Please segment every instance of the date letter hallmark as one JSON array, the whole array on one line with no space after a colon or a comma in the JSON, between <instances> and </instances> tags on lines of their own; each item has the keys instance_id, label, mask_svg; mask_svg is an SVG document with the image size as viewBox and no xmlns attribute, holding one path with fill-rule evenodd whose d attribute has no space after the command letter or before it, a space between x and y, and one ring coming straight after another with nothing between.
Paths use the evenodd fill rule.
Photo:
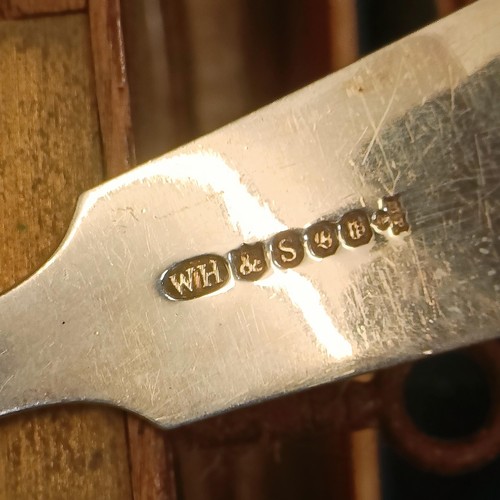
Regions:
<instances>
[{"instance_id":1,"label":"date letter hallmark","mask_svg":"<svg viewBox=\"0 0 500 500\"><path fill-rule=\"evenodd\" d=\"M232 264L235 276L239 279L249 281L255 281L261 278L266 272L268 267L263 243L259 242L254 244L244 244L237 249L233 250L229 253L229 258Z\"/></svg>"},{"instance_id":2,"label":"date letter hallmark","mask_svg":"<svg viewBox=\"0 0 500 500\"><path fill-rule=\"evenodd\" d=\"M370 221L366 212L360 208L356 210L353 210L343 215L339 222L340 236L343 242L346 246L355 248L369 243L373 236L373 232L370 225Z\"/></svg>"},{"instance_id":3,"label":"date letter hallmark","mask_svg":"<svg viewBox=\"0 0 500 500\"><path fill-rule=\"evenodd\" d=\"M226 260L222 257L212 254L205 255L183 261L172 266L164 273L161 279L162 288L165 295L172 300L189 300L213 293L221 289L229 282L230 276L229 268Z\"/></svg>"}]
</instances>

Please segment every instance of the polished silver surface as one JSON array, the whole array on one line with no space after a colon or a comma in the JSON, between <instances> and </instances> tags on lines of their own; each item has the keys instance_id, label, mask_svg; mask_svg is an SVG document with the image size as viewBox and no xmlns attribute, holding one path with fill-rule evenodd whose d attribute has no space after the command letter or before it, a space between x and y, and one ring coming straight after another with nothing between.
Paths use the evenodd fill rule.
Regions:
<instances>
[{"instance_id":1,"label":"polished silver surface","mask_svg":"<svg viewBox=\"0 0 500 500\"><path fill-rule=\"evenodd\" d=\"M84 400L102 401L131 409L164 426L172 426L261 399L496 336L500 329L500 7L497 0L483 0L459 13L208 136L84 194L69 232L57 253L33 277L0 298L0 411L4 413L48 403ZM305 228L326 216L335 218L362 206L375 211L379 198L400 193L412 232L388 238L377 234L371 243L351 250L342 244L335 254L319 261L308 254L297 268L280 270L273 266L257 281L229 279L217 293L186 301L169 301L161 291L160 277L173 264L202 255L225 255L245 243L254 244L287 229Z\"/></svg>"}]
</instances>

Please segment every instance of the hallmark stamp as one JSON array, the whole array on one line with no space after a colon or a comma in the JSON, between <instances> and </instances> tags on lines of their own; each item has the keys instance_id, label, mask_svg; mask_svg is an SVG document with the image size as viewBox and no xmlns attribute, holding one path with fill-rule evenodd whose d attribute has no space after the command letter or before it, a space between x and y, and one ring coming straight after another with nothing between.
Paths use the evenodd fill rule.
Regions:
<instances>
[{"instance_id":1,"label":"hallmark stamp","mask_svg":"<svg viewBox=\"0 0 500 500\"><path fill-rule=\"evenodd\" d=\"M406 213L400 201L400 195L395 195L393 196L387 196L382 198L381 203L382 208L388 215L391 222L391 227L390 229L393 235L396 236L404 232L408 232L410 228L409 224L406 217Z\"/></svg>"},{"instance_id":2,"label":"hallmark stamp","mask_svg":"<svg viewBox=\"0 0 500 500\"><path fill-rule=\"evenodd\" d=\"M162 287L164 292L167 297L173 300L189 300L201 297L216 292L225 286L228 282L230 278L230 273L228 263L223 257L213 254L207 254L180 262L170 267L163 275L161 281Z\"/></svg>"},{"instance_id":3,"label":"hallmark stamp","mask_svg":"<svg viewBox=\"0 0 500 500\"><path fill-rule=\"evenodd\" d=\"M264 245L261 241L254 244L245 244L234 250L229 253L229 259L232 265L235 276L242 280L251 281L255 281L261 278L266 273L268 266L266 259Z\"/></svg>"},{"instance_id":4,"label":"hallmark stamp","mask_svg":"<svg viewBox=\"0 0 500 500\"><path fill-rule=\"evenodd\" d=\"M388 213L384 209L379 209L372 214L371 223L374 228L378 232L382 233L389 229L391 225L391 220Z\"/></svg>"},{"instance_id":5,"label":"hallmark stamp","mask_svg":"<svg viewBox=\"0 0 500 500\"><path fill-rule=\"evenodd\" d=\"M361 209L357 209L346 213L340 218L339 225L340 237L341 237L346 246L355 248L369 243L372 238L373 234L369 218L365 210Z\"/></svg>"},{"instance_id":6,"label":"hallmark stamp","mask_svg":"<svg viewBox=\"0 0 500 500\"><path fill-rule=\"evenodd\" d=\"M234 276L240 280L253 282L259 280L269 269L269 257L278 268L285 269L295 268L302 262L305 256L304 246L306 244L311 255L321 259L334 255L342 244L347 247L354 248L368 244L372 239L375 231L396 236L409 231L410 227L405 210L400 200L400 195L384 196L378 203L379 208L370 215L365 209L355 209L344 214L337 223L327 220L316 222L303 231L294 229L285 230L271 237L269 246L270 256L265 241L251 244L244 244L228 253L227 258L213 254L206 254L179 262L168 268L161 277L161 285L165 296L172 300L190 300L214 293L223 288L231 278L231 268Z\"/></svg>"},{"instance_id":7,"label":"hallmark stamp","mask_svg":"<svg viewBox=\"0 0 500 500\"><path fill-rule=\"evenodd\" d=\"M285 269L293 268L299 265L302 261L304 257L304 250L301 232L294 230L285 230L275 235L271 241L271 256L274 263L279 267Z\"/></svg>"},{"instance_id":8,"label":"hallmark stamp","mask_svg":"<svg viewBox=\"0 0 500 500\"><path fill-rule=\"evenodd\" d=\"M379 200L379 209L372 214L372 224L379 233L388 230L395 236L409 231L410 227L406 217L406 213L400 201L400 195L395 195L391 196L386 196Z\"/></svg>"},{"instance_id":9,"label":"hallmark stamp","mask_svg":"<svg viewBox=\"0 0 500 500\"><path fill-rule=\"evenodd\" d=\"M324 258L335 254L339 246L339 242L337 234L337 228L335 223L328 221L320 221L308 227L305 232L305 237L310 253L314 256L320 258Z\"/></svg>"}]
</instances>

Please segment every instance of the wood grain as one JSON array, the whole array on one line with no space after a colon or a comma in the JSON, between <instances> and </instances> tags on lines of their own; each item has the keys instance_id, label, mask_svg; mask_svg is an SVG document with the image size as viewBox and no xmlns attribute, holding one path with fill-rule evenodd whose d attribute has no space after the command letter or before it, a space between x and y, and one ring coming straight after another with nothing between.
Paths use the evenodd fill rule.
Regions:
<instances>
[{"instance_id":1,"label":"wood grain","mask_svg":"<svg viewBox=\"0 0 500 500\"><path fill-rule=\"evenodd\" d=\"M135 147L138 162L142 163L160 155L196 137L197 131L193 102L191 53L188 34L190 30L184 1L132 0L121 0L121 8L127 66L127 74L129 79L131 108ZM151 24L151 18L157 21Z\"/></svg>"},{"instance_id":2,"label":"wood grain","mask_svg":"<svg viewBox=\"0 0 500 500\"><path fill-rule=\"evenodd\" d=\"M89 0L89 17L91 33L91 41L96 83L96 91L105 162L106 176L112 177L135 165L135 157L132 136L128 83L126 74L125 59L121 27L120 4L119 0Z\"/></svg>"},{"instance_id":3,"label":"wood grain","mask_svg":"<svg viewBox=\"0 0 500 500\"><path fill-rule=\"evenodd\" d=\"M131 477L133 496L134 500L178 500L176 485L174 455L172 444L166 433L140 418L129 414L127 418L128 425Z\"/></svg>"},{"instance_id":4,"label":"wood grain","mask_svg":"<svg viewBox=\"0 0 500 500\"><path fill-rule=\"evenodd\" d=\"M24 413L16 417L6 418L0 422L0 499L96 499L100 498L121 500L131 498L124 433L123 414L117 410L67 406Z\"/></svg>"},{"instance_id":5,"label":"wood grain","mask_svg":"<svg viewBox=\"0 0 500 500\"><path fill-rule=\"evenodd\" d=\"M436 9L437 11L438 17L443 17L449 15L457 10L466 6L472 3L477 0L435 0Z\"/></svg>"},{"instance_id":6,"label":"wood grain","mask_svg":"<svg viewBox=\"0 0 500 500\"><path fill-rule=\"evenodd\" d=\"M379 457L380 452L378 438L378 429L367 428L359 431L352 432L350 438L350 443L352 452L352 466L354 497L355 500L381 500L382 496L381 481Z\"/></svg>"},{"instance_id":7,"label":"wood grain","mask_svg":"<svg viewBox=\"0 0 500 500\"><path fill-rule=\"evenodd\" d=\"M356 61L359 57L359 38L356 0L329 0L330 22L329 30L330 36L331 60L331 71L335 71L344 67Z\"/></svg>"},{"instance_id":8,"label":"wood grain","mask_svg":"<svg viewBox=\"0 0 500 500\"><path fill-rule=\"evenodd\" d=\"M89 20L99 119L104 155L106 178L118 175L135 166L135 151L132 131L128 77L125 65L120 2L116 0L89 0ZM176 493L172 452L169 442L163 438L163 432L134 415L126 415L126 425L132 495L135 500L176 500ZM149 33L145 32L141 35L147 39ZM147 93L143 98L148 99Z\"/></svg>"},{"instance_id":9,"label":"wood grain","mask_svg":"<svg viewBox=\"0 0 500 500\"><path fill-rule=\"evenodd\" d=\"M103 174L103 162L92 68L87 15L66 15L53 18L0 22L0 291L13 286L38 268L56 248L68 226L79 194L99 182ZM0 499L62 499L131 498L131 493L124 413L106 408L67 406L7 417L0 421Z\"/></svg>"},{"instance_id":10,"label":"wood grain","mask_svg":"<svg viewBox=\"0 0 500 500\"><path fill-rule=\"evenodd\" d=\"M87 0L0 0L0 19L16 19L46 14L63 13L67 13L73 11L80 11L86 8Z\"/></svg>"}]
</instances>

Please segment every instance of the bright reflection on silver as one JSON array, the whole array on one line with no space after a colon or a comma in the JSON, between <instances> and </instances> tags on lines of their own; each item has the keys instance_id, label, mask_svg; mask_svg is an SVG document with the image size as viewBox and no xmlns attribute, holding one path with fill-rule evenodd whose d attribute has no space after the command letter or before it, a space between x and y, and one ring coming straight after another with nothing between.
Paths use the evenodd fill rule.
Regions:
<instances>
[{"instance_id":1,"label":"bright reflection on silver","mask_svg":"<svg viewBox=\"0 0 500 500\"><path fill-rule=\"evenodd\" d=\"M240 175L226 164L222 158L211 152L179 156L165 168L162 176L172 182L194 184L204 189L221 195L229 218L234 228L240 232L243 239L251 240L265 237L288 228L276 218L269 206L250 193L250 186L242 183ZM351 344L338 332L324 306L319 292L308 278L290 270L286 272L275 271L270 277L254 283L259 286L270 287L274 290L284 293L301 312L320 343L333 358L340 359L352 354ZM156 176L162 167L161 163L151 173ZM226 287L217 293L228 291L231 287Z\"/></svg>"},{"instance_id":2,"label":"bright reflection on silver","mask_svg":"<svg viewBox=\"0 0 500 500\"><path fill-rule=\"evenodd\" d=\"M237 170L233 169L218 155L214 152L203 152L186 155L180 155L168 161L168 166L160 162L155 168L155 173L174 183L198 186L208 192L217 194L221 197L226 208L226 214L234 229L238 230L245 241L253 239L265 238L271 234L282 230L287 227L275 217L267 203L259 200L258 192L251 194L251 183L242 180Z\"/></svg>"},{"instance_id":3,"label":"bright reflection on silver","mask_svg":"<svg viewBox=\"0 0 500 500\"><path fill-rule=\"evenodd\" d=\"M325 309L321 296L318 290L308 278L293 270L287 270L285 271L276 271L271 275L264 279L255 283L257 286L269 287L276 291L282 291L288 296L294 305L300 309L306 321L310 326L320 344L324 347L328 354L334 358L339 360L352 355L352 346L339 332L333 323L331 317Z\"/></svg>"}]
</instances>

